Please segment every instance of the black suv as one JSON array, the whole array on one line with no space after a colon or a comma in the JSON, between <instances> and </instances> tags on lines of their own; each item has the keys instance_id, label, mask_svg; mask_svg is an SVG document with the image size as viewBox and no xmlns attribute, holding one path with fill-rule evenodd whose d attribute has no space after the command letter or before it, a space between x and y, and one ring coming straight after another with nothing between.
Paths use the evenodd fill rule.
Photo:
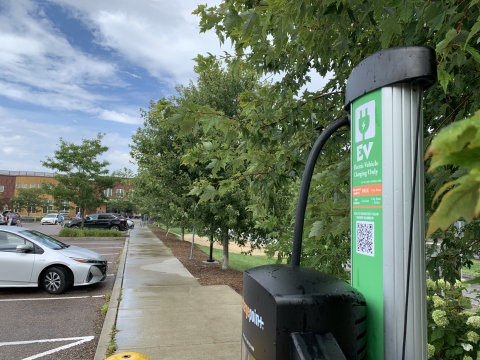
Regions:
<instances>
[{"instance_id":1,"label":"black suv","mask_svg":"<svg viewBox=\"0 0 480 360\"><path fill-rule=\"evenodd\" d=\"M118 214L108 213L102 213L98 214L93 214L89 215L84 218L84 228L100 228L124 231L128 229L128 228L125 218L120 218L116 216ZM65 224L66 228L81 228L81 219L73 219Z\"/></svg>"}]
</instances>

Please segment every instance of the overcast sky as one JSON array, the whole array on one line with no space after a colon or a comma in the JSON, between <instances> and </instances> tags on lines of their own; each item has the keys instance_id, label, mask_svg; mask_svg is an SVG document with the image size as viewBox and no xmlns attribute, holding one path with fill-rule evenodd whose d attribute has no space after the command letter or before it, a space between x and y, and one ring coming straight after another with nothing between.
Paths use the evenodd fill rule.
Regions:
<instances>
[{"instance_id":1,"label":"overcast sky","mask_svg":"<svg viewBox=\"0 0 480 360\"><path fill-rule=\"evenodd\" d=\"M81 139L94 139L98 132L107 133L102 143L110 148L105 157L111 164L109 169L136 168L130 161L128 145L137 128L142 125L139 108L148 109L149 101L174 94L174 86L187 83L194 78L192 59L198 54L230 52L229 46L221 48L215 33L200 34L198 26L199 18L191 14L200 1L196 0L15 0L0 0L0 120L2 125L0 133L0 170L52 172L39 163L48 156L52 156L58 147L60 137L69 142L81 143ZM221 0L207 0L208 5L218 4Z\"/></svg>"}]
</instances>

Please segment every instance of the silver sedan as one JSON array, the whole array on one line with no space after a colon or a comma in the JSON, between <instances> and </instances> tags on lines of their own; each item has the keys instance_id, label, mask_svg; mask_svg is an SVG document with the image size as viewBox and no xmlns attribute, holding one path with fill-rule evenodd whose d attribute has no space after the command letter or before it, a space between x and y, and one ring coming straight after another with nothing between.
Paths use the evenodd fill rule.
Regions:
<instances>
[{"instance_id":1,"label":"silver sedan","mask_svg":"<svg viewBox=\"0 0 480 360\"><path fill-rule=\"evenodd\" d=\"M8 227L0 230L0 287L40 287L52 294L60 294L71 286L80 286L93 284L104 280L107 272L107 262L105 258L96 252L79 247L65 244L38 231L25 228Z\"/></svg>"}]
</instances>

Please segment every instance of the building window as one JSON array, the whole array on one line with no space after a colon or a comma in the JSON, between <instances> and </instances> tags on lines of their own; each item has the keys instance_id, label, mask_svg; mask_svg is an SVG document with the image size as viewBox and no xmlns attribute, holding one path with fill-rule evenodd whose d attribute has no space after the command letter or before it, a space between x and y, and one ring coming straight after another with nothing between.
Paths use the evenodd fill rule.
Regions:
<instances>
[{"instance_id":1,"label":"building window","mask_svg":"<svg viewBox=\"0 0 480 360\"><path fill-rule=\"evenodd\" d=\"M38 189L41 189L43 187L42 184L38 184Z\"/></svg>"},{"instance_id":2,"label":"building window","mask_svg":"<svg viewBox=\"0 0 480 360\"><path fill-rule=\"evenodd\" d=\"M25 182L23 185L22 183L22 188L27 188L27 184Z\"/></svg>"},{"instance_id":3,"label":"building window","mask_svg":"<svg viewBox=\"0 0 480 360\"><path fill-rule=\"evenodd\" d=\"M70 210L70 202L68 201L62 201L60 204L61 211L66 212Z\"/></svg>"},{"instance_id":4,"label":"building window","mask_svg":"<svg viewBox=\"0 0 480 360\"><path fill-rule=\"evenodd\" d=\"M20 183L16 183L16 188L20 188Z\"/></svg>"},{"instance_id":5,"label":"building window","mask_svg":"<svg viewBox=\"0 0 480 360\"><path fill-rule=\"evenodd\" d=\"M37 211L36 207L35 206L31 206L30 209L30 213L36 213Z\"/></svg>"},{"instance_id":6,"label":"building window","mask_svg":"<svg viewBox=\"0 0 480 360\"><path fill-rule=\"evenodd\" d=\"M53 206L53 201L51 200L47 200L46 202L46 206L43 206L42 211L45 214L47 214L49 210L51 210Z\"/></svg>"},{"instance_id":7,"label":"building window","mask_svg":"<svg viewBox=\"0 0 480 360\"><path fill-rule=\"evenodd\" d=\"M0 192L4 192L4 186L2 185L0 185Z\"/></svg>"},{"instance_id":8,"label":"building window","mask_svg":"<svg viewBox=\"0 0 480 360\"><path fill-rule=\"evenodd\" d=\"M119 198L123 198L124 196L124 189L116 189L116 197Z\"/></svg>"},{"instance_id":9,"label":"building window","mask_svg":"<svg viewBox=\"0 0 480 360\"><path fill-rule=\"evenodd\" d=\"M104 191L104 195L107 197L111 197L112 195L112 190L111 188L109 189L105 189Z\"/></svg>"},{"instance_id":10,"label":"building window","mask_svg":"<svg viewBox=\"0 0 480 360\"><path fill-rule=\"evenodd\" d=\"M35 184L30 184L30 188L35 188Z\"/></svg>"}]
</instances>

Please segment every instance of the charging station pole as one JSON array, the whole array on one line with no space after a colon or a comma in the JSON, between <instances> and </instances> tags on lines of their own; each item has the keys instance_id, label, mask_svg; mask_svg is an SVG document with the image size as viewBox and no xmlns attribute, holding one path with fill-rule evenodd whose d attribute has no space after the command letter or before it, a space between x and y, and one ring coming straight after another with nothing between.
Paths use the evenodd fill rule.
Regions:
<instances>
[{"instance_id":1,"label":"charging station pole","mask_svg":"<svg viewBox=\"0 0 480 360\"><path fill-rule=\"evenodd\" d=\"M367 306L367 355L370 360L389 359L402 359L404 334L410 235L412 225L412 242L405 353L405 359L427 359L426 271L425 263L424 194L422 92L436 81L436 65L434 49L413 46L393 48L381 51L363 60L353 71L348 80L346 91L346 107L351 113L351 195L352 257L351 285L364 295ZM413 184L415 150L418 157L416 164L416 178ZM421 130L417 138L417 125ZM413 208L413 225L410 219ZM414 201L412 205L412 192L414 192Z\"/></svg>"}]
</instances>

